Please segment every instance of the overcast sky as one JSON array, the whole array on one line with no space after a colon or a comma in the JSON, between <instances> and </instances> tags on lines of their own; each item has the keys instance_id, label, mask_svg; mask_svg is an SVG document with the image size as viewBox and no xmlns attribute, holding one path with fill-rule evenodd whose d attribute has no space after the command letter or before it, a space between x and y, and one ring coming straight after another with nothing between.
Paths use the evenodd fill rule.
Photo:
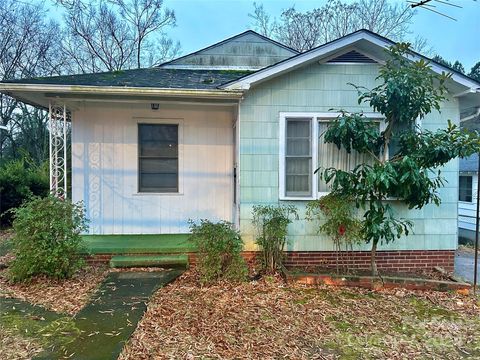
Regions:
<instances>
[{"instance_id":1,"label":"overcast sky","mask_svg":"<svg viewBox=\"0 0 480 360\"><path fill-rule=\"evenodd\" d=\"M182 46L182 54L186 54L204 47L251 28L252 19L248 18L248 13L253 11L253 1L249 0L166 0L167 5L175 10L177 17L177 27L170 32L171 36L180 41ZM480 1L468 0L449 0L456 4L462 5L463 9L457 9L453 7L437 4L437 9L447 10L450 15L458 20L454 21L423 9L419 9L411 28L413 32L426 38L435 51L449 61L460 60L464 65L467 71L480 59ZM307 10L317 7L324 2L320 0L294 0L290 1L280 0L257 0L258 3L263 3L266 10L274 16L278 16L284 8L294 5L299 10Z\"/></svg>"}]
</instances>

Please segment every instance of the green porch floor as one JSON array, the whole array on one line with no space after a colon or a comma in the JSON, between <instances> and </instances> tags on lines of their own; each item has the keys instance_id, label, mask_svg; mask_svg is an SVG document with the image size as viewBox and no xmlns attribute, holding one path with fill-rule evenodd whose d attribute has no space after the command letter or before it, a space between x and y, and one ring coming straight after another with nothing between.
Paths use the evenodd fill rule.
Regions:
<instances>
[{"instance_id":1,"label":"green porch floor","mask_svg":"<svg viewBox=\"0 0 480 360\"><path fill-rule=\"evenodd\" d=\"M189 234L162 234L158 235L84 235L83 237L87 252L92 255L99 254L149 254L172 253L181 253L192 252L196 250L195 246L189 239Z\"/></svg>"}]
</instances>

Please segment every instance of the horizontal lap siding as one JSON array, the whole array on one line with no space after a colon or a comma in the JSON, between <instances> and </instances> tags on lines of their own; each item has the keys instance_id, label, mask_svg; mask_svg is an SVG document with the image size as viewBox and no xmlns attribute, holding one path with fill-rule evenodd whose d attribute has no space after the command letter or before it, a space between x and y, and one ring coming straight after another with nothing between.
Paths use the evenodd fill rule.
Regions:
<instances>
[{"instance_id":1,"label":"horizontal lap siding","mask_svg":"<svg viewBox=\"0 0 480 360\"><path fill-rule=\"evenodd\" d=\"M376 85L377 65L328 65L312 64L259 85L249 90L241 104L240 141L240 197L241 201L240 212L241 230L248 250L255 250L251 211L254 204L274 204L279 202L278 144L279 124L279 112L327 112L331 109L344 109L350 111L372 111L367 105L357 103L357 91L348 82L371 88ZM447 181L445 187L440 189L439 193L443 201L441 206L429 205L420 210L409 210L403 205L397 202L393 204L400 216L410 219L414 222L414 231L411 235L389 244L381 244L381 250L415 250L436 249L447 250L456 248L457 234L458 160L453 160L441 169ZM305 220L305 201L291 201L283 203L291 203L299 208L300 219L289 226L289 241L287 248L291 251L330 251L334 249L333 243L323 236L317 234L317 224ZM434 112L421 121L424 128L431 130L446 126L449 118L454 124L459 122L458 102L452 97L442 105L441 114ZM370 246L361 243L354 249L365 250Z\"/></svg>"},{"instance_id":2,"label":"horizontal lap siding","mask_svg":"<svg viewBox=\"0 0 480 360\"><path fill-rule=\"evenodd\" d=\"M150 104L89 104L74 112L72 141L73 187L73 201L84 201L90 223L89 234L154 234L183 233L188 232L188 219L198 220L202 218L232 220L233 188L233 116L230 108L196 107L182 106L181 108L164 105L157 111L150 110ZM154 194L137 194L138 175L137 144L137 122L154 122L164 120L180 121L183 135L183 142L180 146L179 161L183 165L180 170L180 182L183 182L183 193L162 195Z\"/></svg>"}]
</instances>

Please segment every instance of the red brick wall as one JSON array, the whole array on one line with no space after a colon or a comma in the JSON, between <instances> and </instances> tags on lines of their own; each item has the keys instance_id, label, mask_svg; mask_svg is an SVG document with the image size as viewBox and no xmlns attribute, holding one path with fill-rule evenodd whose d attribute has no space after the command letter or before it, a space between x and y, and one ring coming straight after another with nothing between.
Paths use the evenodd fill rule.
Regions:
<instances>
[{"instance_id":1,"label":"red brick wall","mask_svg":"<svg viewBox=\"0 0 480 360\"><path fill-rule=\"evenodd\" d=\"M378 269L388 271L405 271L421 269L430 269L438 265L448 271L453 271L455 250L400 250L398 251L378 251L376 257ZM288 252L285 264L288 267L300 266L298 267L311 266L335 267L337 260L336 252ZM346 256L344 252L344 260L349 268L362 269L370 269L370 252L366 251L364 252L349 252ZM341 264L342 258L339 259Z\"/></svg>"},{"instance_id":2,"label":"red brick wall","mask_svg":"<svg viewBox=\"0 0 480 360\"><path fill-rule=\"evenodd\" d=\"M407 271L421 269L430 269L438 265L448 271L453 271L455 250L402 250L400 251L377 251L377 265L379 270L407 272ZM330 251L323 251L321 252L287 252L287 256L285 264L288 267L302 267L311 266L328 267L335 268L337 261L337 257L336 252ZM368 270L370 267L370 252L366 251L364 252L350 252L347 254L343 253L343 258L339 259L341 265L343 260L349 268L362 269ZM112 255L96 255L87 259L89 263L102 262L108 262ZM247 262L253 264L257 255L257 252L244 252L243 255ZM191 265L195 265L195 253L189 253L189 261Z\"/></svg>"}]
</instances>

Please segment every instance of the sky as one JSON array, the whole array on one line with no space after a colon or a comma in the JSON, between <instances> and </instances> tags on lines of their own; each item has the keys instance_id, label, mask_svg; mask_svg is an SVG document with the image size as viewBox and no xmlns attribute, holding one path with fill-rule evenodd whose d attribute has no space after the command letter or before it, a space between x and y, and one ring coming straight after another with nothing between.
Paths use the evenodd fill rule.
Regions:
<instances>
[{"instance_id":1,"label":"sky","mask_svg":"<svg viewBox=\"0 0 480 360\"><path fill-rule=\"evenodd\" d=\"M166 0L164 4L175 10L177 18L177 27L169 31L170 36L181 43L183 55L187 54L244 31L252 27L252 20L247 14L253 11L253 0ZM476 62L480 61L480 1L470 0L446 0L462 6L461 9L436 3L437 10L446 11L458 21L451 20L424 9L419 9L411 26L413 35L420 35L426 38L433 50L449 61L460 60L468 71ZM293 5L299 10L308 10L320 6L325 1L319 0L257 0L257 3L263 3L266 10L273 16L279 16L282 10ZM401 2L406 2L406 0L397 0Z\"/></svg>"}]
</instances>

